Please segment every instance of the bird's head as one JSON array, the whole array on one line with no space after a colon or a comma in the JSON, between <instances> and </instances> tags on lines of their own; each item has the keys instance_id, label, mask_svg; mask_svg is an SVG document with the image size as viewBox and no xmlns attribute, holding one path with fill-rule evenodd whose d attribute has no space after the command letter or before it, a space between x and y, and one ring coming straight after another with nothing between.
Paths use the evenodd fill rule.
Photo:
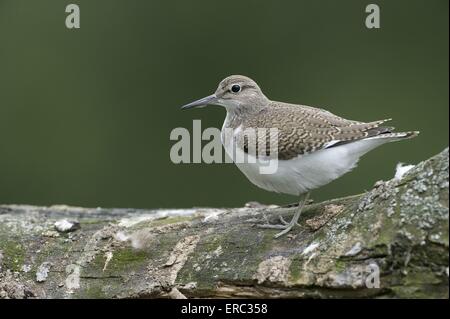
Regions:
<instances>
[{"instance_id":1,"label":"bird's head","mask_svg":"<svg viewBox=\"0 0 450 319\"><path fill-rule=\"evenodd\" d=\"M202 107L208 105L219 105L225 107L229 112L238 109L243 110L263 108L267 105L269 101L258 86L255 81L245 76L239 75L233 75L226 78L220 82L217 89L214 94L208 96L190 103L183 106L182 109L188 109Z\"/></svg>"}]
</instances>

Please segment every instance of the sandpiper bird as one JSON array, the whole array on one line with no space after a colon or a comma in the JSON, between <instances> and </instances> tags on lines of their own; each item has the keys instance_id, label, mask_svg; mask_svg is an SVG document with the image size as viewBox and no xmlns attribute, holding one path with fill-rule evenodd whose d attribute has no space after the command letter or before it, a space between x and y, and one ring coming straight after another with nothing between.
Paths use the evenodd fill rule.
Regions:
<instances>
[{"instance_id":1,"label":"sandpiper bird","mask_svg":"<svg viewBox=\"0 0 450 319\"><path fill-rule=\"evenodd\" d=\"M325 110L308 106L272 101L265 96L254 80L241 75L232 75L221 81L215 93L183 106L182 110L209 105L217 105L225 107L227 114L222 129L222 143L228 155L233 158L233 146L224 137L224 132L231 129L235 139L248 128L277 128L278 168L273 174L260 174L260 162L235 163L252 183L265 190L300 196L300 201L292 220L288 223L281 219L282 223L278 225L266 224L258 226L265 228L283 229L275 237L288 233L297 223L301 212L308 199L310 191L334 180L353 169L362 155L385 143L415 137L420 132L414 131L393 133L394 128L381 125L389 120L376 121L367 123L344 119ZM238 152L249 153L249 149L245 143L237 147ZM263 154L253 153L257 157Z\"/></svg>"}]
</instances>

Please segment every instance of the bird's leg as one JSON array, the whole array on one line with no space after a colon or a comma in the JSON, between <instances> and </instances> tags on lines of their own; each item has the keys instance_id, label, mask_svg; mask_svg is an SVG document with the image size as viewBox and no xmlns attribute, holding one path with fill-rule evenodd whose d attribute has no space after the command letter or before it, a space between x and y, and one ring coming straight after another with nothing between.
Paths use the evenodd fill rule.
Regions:
<instances>
[{"instance_id":1,"label":"bird's leg","mask_svg":"<svg viewBox=\"0 0 450 319\"><path fill-rule=\"evenodd\" d=\"M302 194L299 203L298 208L297 208L293 217L289 223L288 223L281 217L280 219L282 223L283 224L278 224L274 225L272 224L268 224L258 225L258 227L263 228L278 229L282 229L284 230L277 234L273 237L277 238L287 233L296 225L298 225L298 220L300 216L301 212L308 200L309 196L309 191L308 193Z\"/></svg>"}]
</instances>

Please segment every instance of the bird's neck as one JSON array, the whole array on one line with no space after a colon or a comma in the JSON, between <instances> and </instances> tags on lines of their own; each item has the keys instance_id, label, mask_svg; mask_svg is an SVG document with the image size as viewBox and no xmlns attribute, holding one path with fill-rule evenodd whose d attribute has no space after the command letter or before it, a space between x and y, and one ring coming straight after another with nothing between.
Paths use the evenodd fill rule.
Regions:
<instances>
[{"instance_id":1,"label":"bird's neck","mask_svg":"<svg viewBox=\"0 0 450 319\"><path fill-rule=\"evenodd\" d=\"M267 109L268 105L248 105L236 107L226 107L227 114L224 123L223 128L230 127L235 128L241 125L247 119L256 116Z\"/></svg>"},{"instance_id":2,"label":"bird's neck","mask_svg":"<svg viewBox=\"0 0 450 319\"><path fill-rule=\"evenodd\" d=\"M236 110L228 110L227 108L227 112L226 117L223 124L222 131L226 128L234 128L238 127L241 123L242 119L239 115L241 113L234 111Z\"/></svg>"}]
</instances>

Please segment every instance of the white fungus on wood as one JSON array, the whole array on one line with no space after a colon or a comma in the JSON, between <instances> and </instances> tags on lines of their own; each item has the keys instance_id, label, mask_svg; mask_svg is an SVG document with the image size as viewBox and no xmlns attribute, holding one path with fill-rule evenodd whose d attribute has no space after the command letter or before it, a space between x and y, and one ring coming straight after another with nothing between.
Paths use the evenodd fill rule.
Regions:
<instances>
[{"instance_id":1,"label":"white fungus on wood","mask_svg":"<svg viewBox=\"0 0 450 319\"><path fill-rule=\"evenodd\" d=\"M80 228L80 223L76 221L70 221L66 219L62 219L55 222L54 225L56 230L63 233L74 231Z\"/></svg>"}]
</instances>

